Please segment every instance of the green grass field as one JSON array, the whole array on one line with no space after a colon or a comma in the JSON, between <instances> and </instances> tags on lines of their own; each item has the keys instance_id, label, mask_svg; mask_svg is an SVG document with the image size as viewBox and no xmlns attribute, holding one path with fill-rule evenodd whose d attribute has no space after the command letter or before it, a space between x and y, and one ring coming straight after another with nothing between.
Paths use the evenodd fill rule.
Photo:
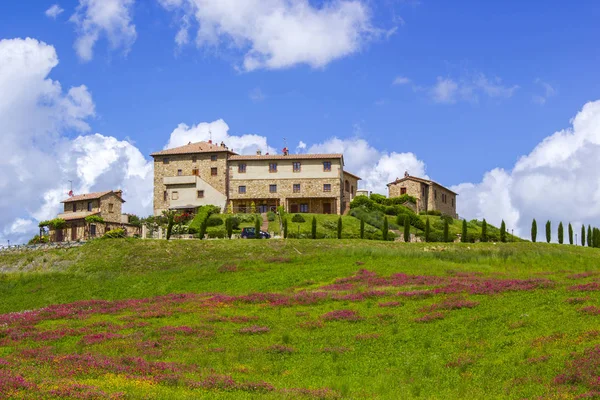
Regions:
<instances>
[{"instance_id":1,"label":"green grass field","mask_svg":"<svg viewBox=\"0 0 600 400\"><path fill-rule=\"evenodd\" d=\"M580 395L598 396L600 363L600 253L595 249L563 245L521 243L485 244L400 243L352 240L251 240L175 241L99 240L75 249L0 255L0 398L175 398L359 399L440 398L576 398Z\"/></svg>"}]
</instances>

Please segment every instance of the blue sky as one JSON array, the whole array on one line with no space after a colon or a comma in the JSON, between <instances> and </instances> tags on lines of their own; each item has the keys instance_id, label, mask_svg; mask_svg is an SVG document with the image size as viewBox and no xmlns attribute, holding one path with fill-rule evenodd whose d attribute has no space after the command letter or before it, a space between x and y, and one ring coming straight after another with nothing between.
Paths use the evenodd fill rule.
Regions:
<instances>
[{"instance_id":1,"label":"blue sky","mask_svg":"<svg viewBox=\"0 0 600 400\"><path fill-rule=\"evenodd\" d=\"M360 32L356 47L342 55L326 57L319 67L303 61L301 54L286 66L262 66L252 69L242 67L249 48L258 41L249 33L240 43L231 41L234 34L215 16L199 20L185 3L210 5L210 0L109 0L126 6L128 25L135 28L135 35L112 49L106 31L101 31L88 61L73 46L83 33L72 17L76 12L85 17L93 0L3 1L0 14L0 39L33 38L54 48L60 62L47 77L61 84L63 91L85 84L96 109L84 118L90 129L85 134L97 133L133 144L144 156L165 146L178 123L192 125L223 119L229 127L229 135L255 134L266 138L270 147L281 149L284 136L292 149L301 141L317 150L334 137L347 141L362 139L381 156L397 153L412 153L424 166L415 170L453 188L472 181L479 188L486 173L501 167L510 177L518 159L530 153L544 138L570 126L570 121L586 103L598 99L600 91L599 1L564 2L414 1L298 1L268 0L273 4L301 4L315 12L349 3L362 6L367 27ZM216 42L193 43L198 27L206 26L208 21L219 26L222 33ZM190 21L189 42L179 47L174 40L185 16ZM59 137L74 140L83 133L69 125L60 129ZM64 11L52 18L44 13L55 3ZM15 216L34 220L35 205ZM320 46L329 33L324 33L303 46ZM100 179L84 187L91 190L106 180ZM473 210L472 217L480 217L486 210Z\"/></svg>"}]
</instances>

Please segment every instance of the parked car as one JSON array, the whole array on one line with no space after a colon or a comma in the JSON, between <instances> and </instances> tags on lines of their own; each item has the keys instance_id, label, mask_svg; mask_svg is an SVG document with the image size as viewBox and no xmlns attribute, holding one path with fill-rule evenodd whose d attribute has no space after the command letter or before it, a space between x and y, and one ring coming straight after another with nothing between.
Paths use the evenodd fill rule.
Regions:
<instances>
[{"instance_id":1,"label":"parked car","mask_svg":"<svg viewBox=\"0 0 600 400\"><path fill-rule=\"evenodd\" d=\"M245 227L247 228L243 228L241 234L241 238L246 239L252 239L256 238L256 232L255 228L251 227ZM258 233L260 239L268 239L270 238L270 234L266 232L262 231L259 231L259 235Z\"/></svg>"}]
</instances>

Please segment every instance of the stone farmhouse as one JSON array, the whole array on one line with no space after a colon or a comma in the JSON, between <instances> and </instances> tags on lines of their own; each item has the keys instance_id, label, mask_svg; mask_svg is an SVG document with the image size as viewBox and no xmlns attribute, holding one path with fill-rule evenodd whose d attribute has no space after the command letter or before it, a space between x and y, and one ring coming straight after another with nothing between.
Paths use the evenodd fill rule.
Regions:
<instances>
[{"instance_id":1,"label":"stone farmhouse","mask_svg":"<svg viewBox=\"0 0 600 400\"><path fill-rule=\"evenodd\" d=\"M285 148L282 155L263 154L259 151L254 155L239 155L222 143L218 145L209 141L193 143L153 153L154 165L154 215L160 215L164 210L173 209L192 211L202 205L216 205L225 210L231 206L234 212L249 212L253 202L257 212L262 213L275 210L277 206L282 206L288 211L294 213L307 213L342 214L349 209L349 204L356 194L359 177L344 170L343 154L290 154Z\"/></svg>"},{"instance_id":2,"label":"stone farmhouse","mask_svg":"<svg viewBox=\"0 0 600 400\"><path fill-rule=\"evenodd\" d=\"M456 197L458 194L447 188L433 181L411 176L406 172L402 179L398 178L387 185L390 198L397 197L407 194L416 198L416 212L426 211L439 211L443 214L458 218L456 211Z\"/></svg>"},{"instance_id":3,"label":"stone farmhouse","mask_svg":"<svg viewBox=\"0 0 600 400\"><path fill-rule=\"evenodd\" d=\"M129 224L129 216L122 213L122 205L125 201L122 197L122 190L115 191L106 191L72 196L62 201L64 205L64 211L56 217L65 221L66 223L64 227L59 229L50 229L50 240L54 242L73 241L84 240L101 236L106 232L113 229L121 228L125 230L128 236L132 236L140 233L138 227ZM100 223L87 223L85 218L91 216L96 216L100 217L105 221Z\"/></svg>"}]
</instances>

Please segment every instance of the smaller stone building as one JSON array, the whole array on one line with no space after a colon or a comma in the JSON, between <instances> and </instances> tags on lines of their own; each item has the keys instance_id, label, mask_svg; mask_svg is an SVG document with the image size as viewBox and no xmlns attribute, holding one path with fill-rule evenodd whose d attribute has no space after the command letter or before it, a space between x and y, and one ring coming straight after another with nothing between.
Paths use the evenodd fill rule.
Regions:
<instances>
[{"instance_id":1,"label":"smaller stone building","mask_svg":"<svg viewBox=\"0 0 600 400\"><path fill-rule=\"evenodd\" d=\"M388 184L388 197L399 197L406 194L416 198L416 212L426 211L439 211L443 214L458 218L456 211L456 198L458 194L451 190L433 181L411 176L406 172L404 178L398 178L393 182Z\"/></svg>"},{"instance_id":2,"label":"smaller stone building","mask_svg":"<svg viewBox=\"0 0 600 400\"><path fill-rule=\"evenodd\" d=\"M125 230L127 236L133 236L140 233L139 227L129 224L129 216L122 213L122 204L125 202L122 197L122 191L118 190L84 194L70 197L61 202L64 206L63 213L58 214L57 218L65 221L65 226L59 229L50 229L50 240L54 242L63 242L85 240L97 237L100 237L110 230L121 228ZM104 222L87 223L86 218L90 216L99 216Z\"/></svg>"}]
</instances>

